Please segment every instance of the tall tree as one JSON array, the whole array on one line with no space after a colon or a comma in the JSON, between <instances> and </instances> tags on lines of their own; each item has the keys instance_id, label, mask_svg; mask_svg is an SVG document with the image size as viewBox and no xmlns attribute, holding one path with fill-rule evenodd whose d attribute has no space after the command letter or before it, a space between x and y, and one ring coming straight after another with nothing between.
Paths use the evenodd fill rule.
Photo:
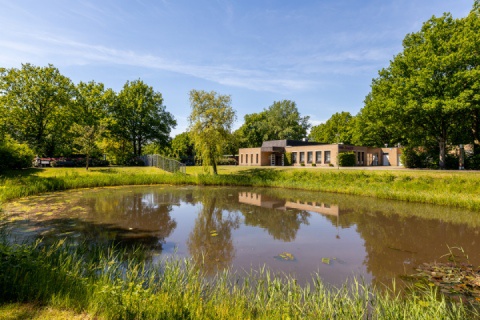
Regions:
<instances>
[{"instance_id":1,"label":"tall tree","mask_svg":"<svg viewBox=\"0 0 480 320\"><path fill-rule=\"evenodd\" d=\"M122 90L118 95L117 102L110 106L110 114L114 122L110 126L110 131L120 139L124 139L130 142L134 156L138 156L142 154L142 147L146 144L153 141L161 144L168 142L171 129L176 126L176 122L171 114L166 111L161 93L157 92L140 80L136 80L131 82L127 81Z\"/></svg>"},{"instance_id":2,"label":"tall tree","mask_svg":"<svg viewBox=\"0 0 480 320\"><path fill-rule=\"evenodd\" d=\"M190 136L194 144L197 157L201 159L204 166L213 166L213 174L217 175L217 167L216 163L221 156L224 149L225 145L229 140L232 125L235 119L235 112L231 106L231 98L227 95L220 95L213 91L207 92L200 90L192 90L190 93L190 101L192 110L189 119L190 126L189 127Z\"/></svg>"},{"instance_id":3,"label":"tall tree","mask_svg":"<svg viewBox=\"0 0 480 320\"><path fill-rule=\"evenodd\" d=\"M62 136L68 126L66 117L68 113L67 109L74 96L74 87L70 79L60 74L59 70L52 65L45 67L37 67L30 64L22 64L21 69L0 69L0 101L8 115L7 123L3 123L3 127L8 129L13 137L21 142L26 142L37 154L46 155L53 155L64 137Z\"/></svg>"},{"instance_id":4,"label":"tall tree","mask_svg":"<svg viewBox=\"0 0 480 320\"><path fill-rule=\"evenodd\" d=\"M353 140L353 132L355 129L355 118L348 112L341 112L333 114L329 120L322 124L312 127L309 137L313 140L317 142L326 143L340 143L351 144Z\"/></svg>"},{"instance_id":5,"label":"tall tree","mask_svg":"<svg viewBox=\"0 0 480 320\"><path fill-rule=\"evenodd\" d=\"M371 115L382 115L387 126L395 127L399 134L409 145L420 145L433 138L439 147L439 168L445 168L445 157L447 144L466 143L458 139L464 139L461 131L470 130L468 122L473 112L478 109L478 90L480 81L479 72L479 53L478 30L479 9L477 2L468 18L454 20L450 14L445 14L441 17L433 17L424 23L420 31L406 36L403 42L404 51L393 58L389 67L380 71L379 76L373 80L371 95L365 106L368 109L372 108L378 111L367 110Z\"/></svg>"},{"instance_id":6,"label":"tall tree","mask_svg":"<svg viewBox=\"0 0 480 320\"><path fill-rule=\"evenodd\" d=\"M307 131L310 127L309 121L309 116L301 117L294 101L288 100L284 100L280 101L275 101L266 111L267 122L266 122L269 129L266 139L267 140L288 139L299 140L306 137Z\"/></svg>"},{"instance_id":7,"label":"tall tree","mask_svg":"<svg viewBox=\"0 0 480 320\"><path fill-rule=\"evenodd\" d=\"M244 124L235 132L239 137L241 147L257 147L261 145L263 141L272 140L279 140L286 139L299 140L306 137L307 131L310 127L308 116L302 117L296 106L296 103L290 100L283 100L274 103L268 108L259 113L247 114L244 118Z\"/></svg>"}]
</instances>

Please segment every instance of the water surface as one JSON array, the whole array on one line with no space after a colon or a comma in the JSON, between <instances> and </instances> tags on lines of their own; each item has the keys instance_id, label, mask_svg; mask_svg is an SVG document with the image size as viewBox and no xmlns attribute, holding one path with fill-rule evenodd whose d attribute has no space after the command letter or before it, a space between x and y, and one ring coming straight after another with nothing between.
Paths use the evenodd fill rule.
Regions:
<instances>
[{"instance_id":1,"label":"water surface","mask_svg":"<svg viewBox=\"0 0 480 320\"><path fill-rule=\"evenodd\" d=\"M291 190L218 187L171 187L163 186L131 187L104 188L58 193L23 199L5 206L5 222L18 241L42 237L46 241L67 237L76 241L87 241L95 245L115 245L119 248L130 248L140 244L146 249L146 256L153 261L174 255L180 257L190 257L202 264L205 271L210 273L229 267L240 272L265 265L275 272L293 275L303 282L308 281L315 272L327 283L341 285L348 277L361 276L368 282L388 283L402 275L415 273L414 268L425 262L440 261L454 247L461 247L469 256L470 263L480 264L478 251L480 223L479 213L459 209L351 196Z\"/></svg>"}]
</instances>

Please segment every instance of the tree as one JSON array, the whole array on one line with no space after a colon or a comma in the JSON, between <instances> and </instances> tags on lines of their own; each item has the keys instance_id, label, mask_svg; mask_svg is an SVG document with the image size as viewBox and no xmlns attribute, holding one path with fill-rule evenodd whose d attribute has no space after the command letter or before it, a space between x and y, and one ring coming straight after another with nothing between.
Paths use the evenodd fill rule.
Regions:
<instances>
[{"instance_id":1,"label":"tree","mask_svg":"<svg viewBox=\"0 0 480 320\"><path fill-rule=\"evenodd\" d=\"M197 157L201 159L204 166L212 166L214 175L217 175L217 160L221 157L223 149L231 132L231 127L235 119L235 112L230 105L232 99L227 95L218 95L215 91L207 92L200 90L192 90L190 93L190 101L192 110L189 119L189 128L190 136L193 142Z\"/></svg>"},{"instance_id":2,"label":"tree","mask_svg":"<svg viewBox=\"0 0 480 320\"><path fill-rule=\"evenodd\" d=\"M274 103L267 109L259 113L248 114L244 116L245 122L236 132L239 137L241 147L258 147L263 141L272 140L279 140L286 139L299 140L306 137L307 131L310 127L308 116L301 117L295 103L290 100L283 100Z\"/></svg>"},{"instance_id":3,"label":"tree","mask_svg":"<svg viewBox=\"0 0 480 320\"><path fill-rule=\"evenodd\" d=\"M234 134L238 137L240 147L247 148L253 147L257 147L261 145L263 141L267 140L268 135L267 115L266 111L258 113L246 114L244 117L244 124L240 128L236 130Z\"/></svg>"},{"instance_id":4,"label":"tree","mask_svg":"<svg viewBox=\"0 0 480 320\"><path fill-rule=\"evenodd\" d=\"M332 144L333 143L338 143L351 144L353 139L353 132L355 129L355 118L348 112L334 113L331 118L324 123L313 127L312 128L309 136L313 141Z\"/></svg>"},{"instance_id":5,"label":"tree","mask_svg":"<svg viewBox=\"0 0 480 320\"><path fill-rule=\"evenodd\" d=\"M8 114L8 118L2 120L8 122L1 125L6 128L13 137L20 142L26 142L38 154L53 155L64 138L63 133L68 130L67 109L74 96L74 87L70 79L60 74L59 70L50 64L46 67L37 67L30 64L22 64L21 69L0 69L0 101L4 110Z\"/></svg>"},{"instance_id":6,"label":"tree","mask_svg":"<svg viewBox=\"0 0 480 320\"><path fill-rule=\"evenodd\" d=\"M435 140L439 151L439 166L444 169L446 148L449 144L465 143L463 132L472 130L471 117L478 111L480 98L477 91L480 87L479 46L479 13L478 2L476 2L472 11L468 17L463 19L453 19L451 14L444 14L441 18L433 17L424 23L420 31L406 36L403 42L403 52L394 57L389 67L380 71L379 76L373 80L371 93L362 113L383 117L384 124L397 130L397 140L403 140L410 145L424 145L426 141Z\"/></svg>"},{"instance_id":7,"label":"tree","mask_svg":"<svg viewBox=\"0 0 480 320\"><path fill-rule=\"evenodd\" d=\"M86 170L88 170L90 157L94 151L98 150L97 142L99 138L103 131L103 127L96 125L81 125L77 123L74 123L70 131L75 135L74 144L78 146L77 151L85 155L86 157Z\"/></svg>"},{"instance_id":8,"label":"tree","mask_svg":"<svg viewBox=\"0 0 480 320\"><path fill-rule=\"evenodd\" d=\"M175 136L172 140L171 144L172 156L183 161L189 160L193 161L194 155L194 145L192 141L188 132L184 132Z\"/></svg>"},{"instance_id":9,"label":"tree","mask_svg":"<svg viewBox=\"0 0 480 320\"><path fill-rule=\"evenodd\" d=\"M92 81L88 83L80 82L76 87L76 97L72 117L75 121L71 127L70 132L73 136L73 143L76 147L76 151L86 155L86 170L88 170L90 157L94 152L98 150L97 142L104 131L104 126L102 123L106 117L108 106L112 103L114 95L112 90L105 90L103 84Z\"/></svg>"},{"instance_id":10,"label":"tree","mask_svg":"<svg viewBox=\"0 0 480 320\"><path fill-rule=\"evenodd\" d=\"M109 112L114 122L109 126L111 133L119 139L128 141L131 145L134 157L142 155L142 147L146 144L153 141L162 144L168 142L171 129L176 126L176 122L171 114L166 111L161 93L157 92L140 80L136 80L131 82L127 81L114 104L109 107Z\"/></svg>"}]
</instances>

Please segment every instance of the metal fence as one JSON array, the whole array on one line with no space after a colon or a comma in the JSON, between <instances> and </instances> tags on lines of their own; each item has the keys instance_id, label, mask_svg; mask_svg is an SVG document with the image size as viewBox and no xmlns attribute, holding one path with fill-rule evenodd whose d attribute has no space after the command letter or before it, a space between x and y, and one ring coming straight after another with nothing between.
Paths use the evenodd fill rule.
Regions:
<instances>
[{"instance_id":1,"label":"metal fence","mask_svg":"<svg viewBox=\"0 0 480 320\"><path fill-rule=\"evenodd\" d=\"M186 173L186 165L176 160L167 158L160 155L143 155L145 156L141 156L141 158L144 162L146 166L154 166L163 170L174 173L175 172L180 172L184 174Z\"/></svg>"}]
</instances>

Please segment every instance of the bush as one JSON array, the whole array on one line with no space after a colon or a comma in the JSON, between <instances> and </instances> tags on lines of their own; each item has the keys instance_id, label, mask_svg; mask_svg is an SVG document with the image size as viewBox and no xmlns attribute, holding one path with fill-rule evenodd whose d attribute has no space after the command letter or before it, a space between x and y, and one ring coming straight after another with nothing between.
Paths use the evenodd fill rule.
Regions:
<instances>
[{"instance_id":1,"label":"bush","mask_svg":"<svg viewBox=\"0 0 480 320\"><path fill-rule=\"evenodd\" d=\"M344 167L350 167L355 166L356 163L355 154L354 152L341 152L343 153L339 153L337 157L338 165Z\"/></svg>"},{"instance_id":2,"label":"bush","mask_svg":"<svg viewBox=\"0 0 480 320\"><path fill-rule=\"evenodd\" d=\"M0 171L11 169L18 169L27 168L32 166L32 162L35 156L33 152L26 144L22 144L17 142L13 139L7 136L4 140L0 142Z\"/></svg>"},{"instance_id":3,"label":"bush","mask_svg":"<svg viewBox=\"0 0 480 320\"><path fill-rule=\"evenodd\" d=\"M438 169L438 153L433 154L434 150L430 152L423 150L405 147L401 156L401 160L405 168L425 168ZM458 168L458 161L457 166Z\"/></svg>"},{"instance_id":4,"label":"bush","mask_svg":"<svg viewBox=\"0 0 480 320\"><path fill-rule=\"evenodd\" d=\"M292 164L292 153L290 152L286 152L284 155L284 165L287 166L291 166Z\"/></svg>"},{"instance_id":5,"label":"bush","mask_svg":"<svg viewBox=\"0 0 480 320\"><path fill-rule=\"evenodd\" d=\"M233 158L220 158L222 159L218 160L217 164L220 165L237 165L237 161Z\"/></svg>"},{"instance_id":6,"label":"bush","mask_svg":"<svg viewBox=\"0 0 480 320\"><path fill-rule=\"evenodd\" d=\"M145 166L145 162L139 157L133 157L126 161L125 165L130 166Z\"/></svg>"},{"instance_id":7,"label":"bush","mask_svg":"<svg viewBox=\"0 0 480 320\"><path fill-rule=\"evenodd\" d=\"M315 166L316 166L316 163L313 163L310 165Z\"/></svg>"}]
</instances>

